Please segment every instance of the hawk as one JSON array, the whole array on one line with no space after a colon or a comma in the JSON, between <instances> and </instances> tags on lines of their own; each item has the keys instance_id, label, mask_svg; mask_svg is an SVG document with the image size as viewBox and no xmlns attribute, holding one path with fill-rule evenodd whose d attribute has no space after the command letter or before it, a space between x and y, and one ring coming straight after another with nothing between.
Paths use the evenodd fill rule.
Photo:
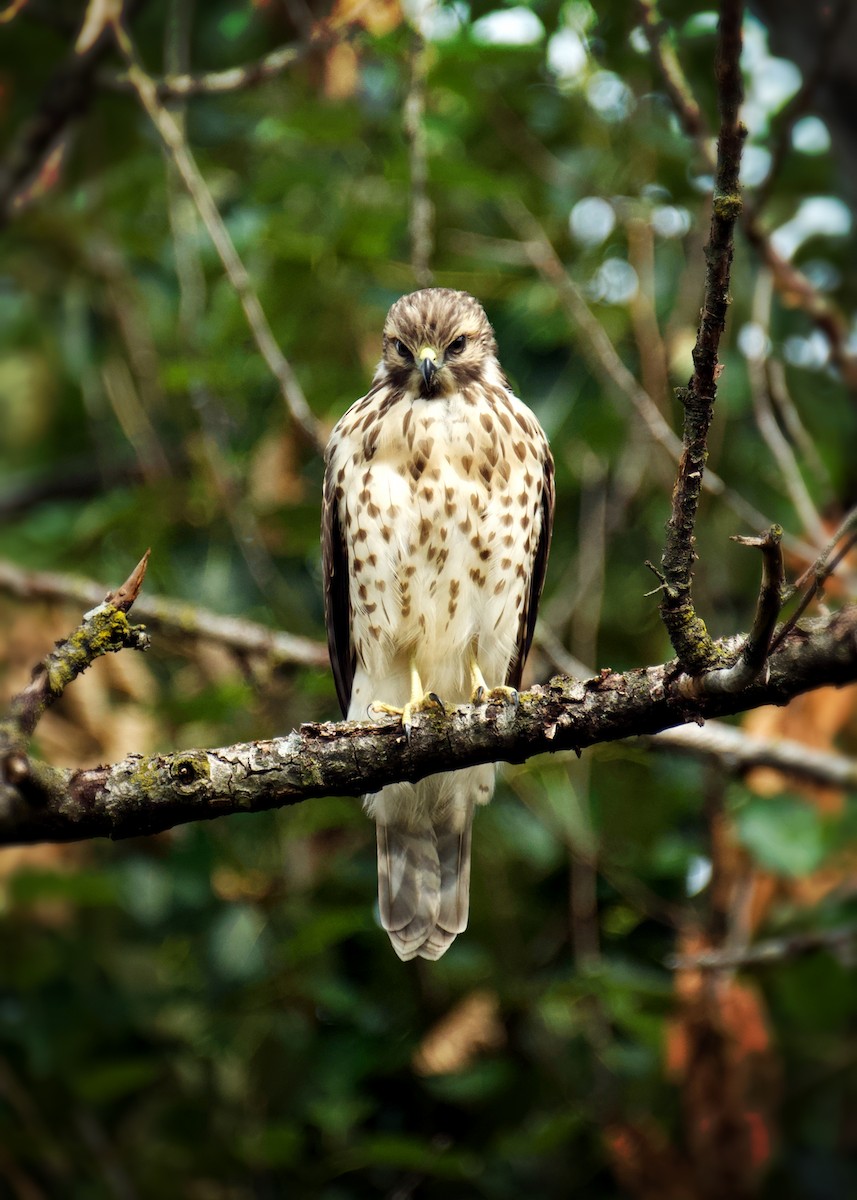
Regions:
<instances>
[{"instance_id":1,"label":"hawk","mask_svg":"<svg viewBox=\"0 0 857 1200\"><path fill-rule=\"evenodd\" d=\"M514 705L531 642L546 568L554 509L553 463L546 437L533 413L512 393L497 360L494 333L478 300L463 292L431 287L400 298L390 309L383 330L383 355L368 393L350 407L335 427L326 450L322 531L326 621L331 662L340 704L348 720L395 712L408 733L414 713L429 706L497 700ZM400 959L438 959L468 924L471 830L475 806L489 802L494 789L494 764L431 775L415 784L397 782L364 799L366 811L376 820L380 918Z\"/></svg>"}]
</instances>

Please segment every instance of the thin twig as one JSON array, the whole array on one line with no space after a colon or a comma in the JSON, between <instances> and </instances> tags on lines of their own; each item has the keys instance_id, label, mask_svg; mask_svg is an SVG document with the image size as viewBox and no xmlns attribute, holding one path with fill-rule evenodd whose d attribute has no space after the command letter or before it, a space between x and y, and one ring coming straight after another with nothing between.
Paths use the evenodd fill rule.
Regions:
<instances>
[{"instance_id":1,"label":"thin twig","mask_svg":"<svg viewBox=\"0 0 857 1200\"><path fill-rule=\"evenodd\" d=\"M112 45L110 31L103 31L84 51L72 50L49 78L40 95L34 112L22 124L10 142L0 167L0 228L4 227L21 209L20 198L68 133L69 126L85 115L95 94L95 72ZM129 0L128 20L143 7L145 0Z\"/></svg>"},{"instance_id":2,"label":"thin twig","mask_svg":"<svg viewBox=\"0 0 857 1200\"><path fill-rule=\"evenodd\" d=\"M231 284L241 303L252 335L259 351L278 383L287 409L297 427L309 445L319 452L323 451L324 439L293 369L277 343L252 282L178 125L158 99L154 82L141 66L133 41L118 17L112 24L118 46L128 65L128 77L141 103L159 134L195 204Z\"/></svg>"},{"instance_id":3,"label":"thin twig","mask_svg":"<svg viewBox=\"0 0 857 1200\"><path fill-rule=\"evenodd\" d=\"M712 666L712 643L704 622L694 609L692 594L695 525L707 455L707 438L713 415L717 387L719 346L728 308L734 227L741 210L739 171L745 130L738 119L743 90L740 66L743 0L724 0L719 19L716 70L721 121L709 242L706 251L707 264L703 308L693 355L694 371L688 386L677 393L684 404L683 444L661 563L664 579L660 613L682 666L692 675Z\"/></svg>"},{"instance_id":4,"label":"thin twig","mask_svg":"<svg viewBox=\"0 0 857 1200\"><path fill-rule=\"evenodd\" d=\"M857 926L849 926L798 933L787 936L762 940L744 948L705 951L690 955L669 955L665 961L665 966L670 970L717 970L766 965L797 957L823 949L837 951L851 959L857 943Z\"/></svg>"},{"instance_id":5,"label":"thin twig","mask_svg":"<svg viewBox=\"0 0 857 1200\"><path fill-rule=\"evenodd\" d=\"M223 444L228 423L219 403L192 367L189 382L191 404L200 426L200 448L211 480L211 488L232 531L234 543L261 595L265 597L275 617L287 610L287 587L265 543L253 507L248 500L246 478L230 468ZM198 361L201 355L199 332L206 302L206 286L200 251L197 211L171 156L166 153L168 209L179 288L179 328L193 360ZM190 57L192 0L171 0L164 41L164 66L170 76L188 71ZM169 100L170 112L181 134L185 138L187 101L183 96Z\"/></svg>"},{"instance_id":6,"label":"thin twig","mask_svg":"<svg viewBox=\"0 0 857 1200\"><path fill-rule=\"evenodd\" d=\"M817 482L823 490L824 502L829 504L833 499L834 491L830 473L821 456L815 442L804 425L788 387L785 368L783 362L776 358L768 358L767 365L768 393L778 419L790 441L798 448L802 460L811 471Z\"/></svg>"},{"instance_id":7,"label":"thin twig","mask_svg":"<svg viewBox=\"0 0 857 1200\"><path fill-rule=\"evenodd\" d=\"M789 738L764 738L748 734L745 730L716 721L708 721L702 726L691 724L677 727L639 740L647 749L668 753L676 753L697 758L714 758L722 770L739 778L759 767L773 768L793 778L857 793L857 760L832 752L818 750Z\"/></svg>"},{"instance_id":8,"label":"thin twig","mask_svg":"<svg viewBox=\"0 0 857 1200\"><path fill-rule=\"evenodd\" d=\"M643 30L654 61L658 67L665 89L681 119L684 130L694 140L703 144L710 136L707 122L698 104L680 63L673 45L668 36L668 24L660 18L656 0L639 0ZM716 164L706 147L705 152L711 166Z\"/></svg>"},{"instance_id":9,"label":"thin twig","mask_svg":"<svg viewBox=\"0 0 857 1200\"><path fill-rule=\"evenodd\" d=\"M825 532L820 515L806 486L792 448L775 419L766 365L767 353L764 345L746 357L757 426L778 466L786 490L808 536L820 546L824 542ZM772 295L772 277L770 271L763 268L759 273L754 295L752 317L767 343L770 321L770 310Z\"/></svg>"},{"instance_id":10,"label":"thin twig","mask_svg":"<svg viewBox=\"0 0 857 1200\"><path fill-rule=\"evenodd\" d=\"M732 537L733 542L761 549L763 557L762 580L752 628L744 642L739 657L733 665L692 676L684 675L675 684L679 694L691 698L723 692L738 692L750 684L764 668L770 652L771 641L782 604L784 569L781 545L782 528L773 526L760 537Z\"/></svg>"},{"instance_id":11,"label":"thin twig","mask_svg":"<svg viewBox=\"0 0 857 1200\"><path fill-rule=\"evenodd\" d=\"M567 272L542 226L519 201L506 201L503 206L504 215L520 240L510 246L519 262L521 250L532 265L553 288L567 313L580 350L594 374L625 396L642 421L653 441L664 449L674 463L680 461L682 444L646 390L640 385L617 352L603 326L593 314L580 289ZM748 527L756 529L770 526L772 522L724 482L715 472L708 470L701 483L705 491L720 498ZM804 558L814 553L814 548L786 535L784 542L790 550Z\"/></svg>"},{"instance_id":12,"label":"thin twig","mask_svg":"<svg viewBox=\"0 0 857 1200\"><path fill-rule=\"evenodd\" d=\"M428 167L426 137L424 124L427 70L427 48L424 40L418 32L413 32L414 41L411 56L411 70L409 88L405 99L403 125L409 151L410 185L410 203L409 226L412 267L415 281L420 288L432 286L433 281L431 262L433 243L432 226L433 212L428 193Z\"/></svg>"},{"instance_id":13,"label":"thin twig","mask_svg":"<svg viewBox=\"0 0 857 1200\"><path fill-rule=\"evenodd\" d=\"M28 2L28 0L12 0L0 13L0 24L6 24L11 22L21 12Z\"/></svg>"},{"instance_id":14,"label":"thin twig","mask_svg":"<svg viewBox=\"0 0 857 1200\"><path fill-rule=\"evenodd\" d=\"M668 358L655 307L655 261L653 228L650 221L635 215L626 220L629 262L637 274L639 285L629 304L629 312L639 358L642 387L662 412L668 407L670 399Z\"/></svg>"},{"instance_id":15,"label":"thin twig","mask_svg":"<svg viewBox=\"0 0 857 1200\"><path fill-rule=\"evenodd\" d=\"M787 296L789 307L800 307L823 333L830 347L832 361L838 368L847 387L857 389L857 356L848 350L849 327L843 315L815 288L804 274L775 250L752 205L745 200L741 217L741 225L748 240L772 272L775 286L782 295ZM653 59L685 133L693 139L709 170L713 171L717 168L709 130L674 50L664 35L664 25L658 18L656 0L641 0L640 7L644 31L650 46Z\"/></svg>"},{"instance_id":16,"label":"thin twig","mask_svg":"<svg viewBox=\"0 0 857 1200\"><path fill-rule=\"evenodd\" d=\"M151 629L186 643L214 643L239 656L264 659L273 670L295 667L325 668L329 664L327 647L319 643L246 620L209 611L188 602L163 597L143 595L136 601L135 615ZM29 571L0 560L0 591L24 600L36 599L56 603L90 607L102 602L105 591L104 586L92 581L65 574Z\"/></svg>"},{"instance_id":17,"label":"thin twig","mask_svg":"<svg viewBox=\"0 0 857 1200\"><path fill-rule=\"evenodd\" d=\"M791 147L791 135L797 122L810 108L817 89L829 71L831 55L852 6L852 0L840 0L833 5L825 4L819 8L820 35L815 51L815 61L809 70L804 71L800 88L778 114L775 123L772 155L767 175L755 191L753 198L753 206L755 213L762 211L771 196Z\"/></svg>"},{"instance_id":18,"label":"thin twig","mask_svg":"<svg viewBox=\"0 0 857 1200\"><path fill-rule=\"evenodd\" d=\"M826 581L857 542L857 505L848 514L822 553L816 560L784 594L784 603L792 598L808 579L812 581L795 611L779 631L771 644L770 653L775 651L792 630L811 602L823 592ZM844 542L837 553L830 557L836 546L844 538Z\"/></svg>"},{"instance_id":19,"label":"thin twig","mask_svg":"<svg viewBox=\"0 0 857 1200\"><path fill-rule=\"evenodd\" d=\"M152 79L158 98L163 101L191 98L202 95L210 96L244 90L280 76L320 47L329 39L320 39L296 45L281 47L255 61L220 71L198 74L172 72ZM129 72L100 73L96 80L101 87L124 92L136 90Z\"/></svg>"},{"instance_id":20,"label":"thin twig","mask_svg":"<svg viewBox=\"0 0 857 1200\"><path fill-rule=\"evenodd\" d=\"M827 578L841 559L838 555L834 566L830 566L830 557L842 539L853 533L857 533L857 504L846 515L822 551L814 561L785 593L785 600L788 601L811 578L817 581L821 578Z\"/></svg>"}]
</instances>

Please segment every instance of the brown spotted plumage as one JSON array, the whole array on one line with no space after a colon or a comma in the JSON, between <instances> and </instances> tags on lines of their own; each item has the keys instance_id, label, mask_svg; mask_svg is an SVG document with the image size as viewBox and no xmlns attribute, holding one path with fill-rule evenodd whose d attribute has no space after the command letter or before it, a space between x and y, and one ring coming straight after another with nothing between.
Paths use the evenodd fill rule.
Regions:
<instances>
[{"instance_id":1,"label":"brown spotted plumage","mask_svg":"<svg viewBox=\"0 0 857 1200\"><path fill-rule=\"evenodd\" d=\"M369 392L347 411L332 432L326 455L323 537L326 618L331 661L340 705L349 719L364 720L385 711L400 713L407 732L413 712L424 706L499 698L515 704L545 575L554 508L553 463L544 433L530 410L512 394L498 364L493 331L478 301L465 293L437 288L406 295L392 306L384 326L383 355ZM489 764L386 787L364 802L377 824L380 916L399 957L437 959L467 925L471 827L475 806L491 799L496 769Z\"/></svg>"}]
</instances>

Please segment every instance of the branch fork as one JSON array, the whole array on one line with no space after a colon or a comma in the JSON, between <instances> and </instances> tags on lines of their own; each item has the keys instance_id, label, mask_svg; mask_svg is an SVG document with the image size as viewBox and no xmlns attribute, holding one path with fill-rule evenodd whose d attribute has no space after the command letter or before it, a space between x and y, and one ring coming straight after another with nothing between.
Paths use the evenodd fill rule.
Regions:
<instances>
[{"instance_id":1,"label":"branch fork","mask_svg":"<svg viewBox=\"0 0 857 1200\"><path fill-rule=\"evenodd\" d=\"M759 537L733 536L731 540L741 545L759 549L763 554L762 579L753 624L734 663L727 667L720 667L699 675L681 675L674 685L678 694L686 699L696 699L708 695L740 692L756 680L767 667L774 632L784 598L784 567L781 543L783 531L781 527L774 525Z\"/></svg>"},{"instance_id":2,"label":"branch fork","mask_svg":"<svg viewBox=\"0 0 857 1200\"><path fill-rule=\"evenodd\" d=\"M86 613L80 625L68 638L59 642L34 671L30 682L12 701L8 718L0 724L0 799L6 786L21 789L33 780L33 764L27 756L27 744L44 712L59 699L69 685L99 656L129 648L143 652L149 645L149 637L142 626L130 624L127 615L142 587L150 554L148 549L127 580L117 590L109 592L102 603Z\"/></svg>"}]
</instances>

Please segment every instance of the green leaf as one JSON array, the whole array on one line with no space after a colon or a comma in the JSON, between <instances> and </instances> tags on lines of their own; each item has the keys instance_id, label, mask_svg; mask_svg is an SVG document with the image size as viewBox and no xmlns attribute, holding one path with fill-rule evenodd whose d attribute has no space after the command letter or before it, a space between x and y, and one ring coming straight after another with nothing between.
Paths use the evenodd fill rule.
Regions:
<instances>
[{"instance_id":1,"label":"green leaf","mask_svg":"<svg viewBox=\"0 0 857 1200\"><path fill-rule=\"evenodd\" d=\"M817 810L799 797L783 794L779 796L765 799L753 799L741 807L736 815L736 827L740 842L753 856L760 865L773 872L792 877L804 876L819 866L828 850L825 825Z\"/></svg>"}]
</instances>

